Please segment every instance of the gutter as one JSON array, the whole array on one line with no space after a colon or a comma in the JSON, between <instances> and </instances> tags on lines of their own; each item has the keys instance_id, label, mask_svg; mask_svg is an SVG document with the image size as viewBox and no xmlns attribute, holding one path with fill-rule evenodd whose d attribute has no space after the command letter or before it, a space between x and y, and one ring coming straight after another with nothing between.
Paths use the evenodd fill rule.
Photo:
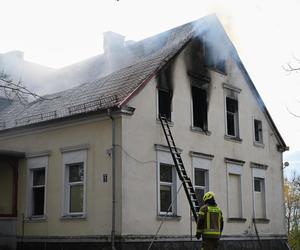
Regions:
<instances>
[{"instance_id":1,"label":"gutter","mask_svg":"<svg viewBox=\"0 0 300 250\"><path fill-rule=\"evenodd\" d=\"M115 140L115 120L113 116L112 117L111 109L108 109L107 112L108 116L111 118L112 122L112 151L111 155L112 159L112 221L111 240L111 248L112 250L116 250L115 245L115 236L116 218L116 180L115 182L116 177L115 170L116 170L115 153L115 145L116 147Z\"/></svg>"}]
</instances>

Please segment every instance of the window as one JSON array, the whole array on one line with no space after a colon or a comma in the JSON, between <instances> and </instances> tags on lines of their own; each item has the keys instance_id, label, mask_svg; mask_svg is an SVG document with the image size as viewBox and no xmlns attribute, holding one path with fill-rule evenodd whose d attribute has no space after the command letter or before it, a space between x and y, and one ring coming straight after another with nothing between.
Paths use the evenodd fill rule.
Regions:
<instances>
[{"instance_id":1,"label":"window","mask_svg":"<svg viewBox=\"0 0 300 250\"><path fill-rule=\"evenodd\" d=\"M262 179L258 178L254 178L254 188L255 192L261 192L262 188Z\"/></svg>"},{"instance_id":2,"label":"window","mask_svg":"<svg viewBox=\"0 0 300 250\"><path fill-rule=\"evenodd\" d=\"M214 41L213 40L218 41L216 39L216 37L210 38L208 38L212 35L206 34L205 41L206 39L205 46L205 65L210 68L214 69L221 73L226 74L226 60L224 57L224 51L219 51L222 49L224 50L225 49L215 45L208 41ZM210 39L214 39L212 40L208 40Z\"/></svg>"},{"instance_id":3,"label":"window","mask_svg":"<svg viewBox=\"0 0 300 250\"><path fill-rule=\"evenodd\" d=\"M87 160L87 150L85 150L89 145L78 145L80 146L69 147L61 149L63 156L64 181L63 204L63 217L69 218L76 217L84 217L86 214L86 182Z\"/></svg>"},{"instance_id":4,"label":"window","mask_svg":"<svg viewBox=\"0 0 300 250\"><path fill-rule=\"evenodd\" d=\"M193 112L193 126L196 127L200 128L204 131L207 131L208 126L207 123L207 95L206 90L195 86L192 86L192 92Z\"/></svg>"},{"instance_id":5,"label":"window","mask_svg":"<svg viewBox=\"0 0 300 250\"><path fill-rule=\"evenodd\" d=\"M204 205L203 198L204 194L209 191L208 184L208 171L203 169L198 168L194 168L194 185L197 198L201 208L202 205Z\"/></svg>"},{"instance_id":6,"label":"window","mask_svg":"<svg viewBox=\"0 0 300 250\"><path fill-rule=\"evenodd\" d=\"M253 184L253 198L255 215L254 215L256 219L260 219L267 220L267 212L266 203L267 205L266 198L267 198L266 193L266 171L268 167L267 165L251 162L250 168L251 167L252 168Z\"/></svg>"},{"instance_id":7,"label":"window","mask_svg":"<svg viewBox=\"0 0 300 250\"><path fill-rule=\"evenodd\" d=\"M32 180L31 196L32 198L32 206L31 215L34 216L42 216L44 215L45 191L45 168L41 168L43 169L35 169L31 170Z\"/></svg>"},{"instance_id":8,"label":"window","mask_svg":"<svg viewBox=\"0 0 300 250\"><path fill-rule=\"evenodd\" d=\"M174 199L176 199L176 184L175 180L176 180L175 170L174 166L160 163L160 213L166 214L165 213L175 214L176 212L176 201L173 202Z\"/></svg>"},{"instance_id":9,"label":"window","mask_svg":"<svg viewBox=\"0 0 300 250\"><path fill-rule=\"evenodd\" d=\"M245 163L244 161L227 158L225 158L225 160L227 167L227 197L228 215L228 220L239 221L243 222L247 219L243 218L243 214L244 216L243 209L243 166Z\"/></svg>"},{"instance_id":10,"label":"window","mask_svg":"<svg viewBox=\"0 0 300 250\"><path fill-rule=\"evenodd\" d=\"M258 218L266 218L266 210L265 205L266 207L265 198L265 182L264 178L254 177L254 193L255 213L255 217Z\"/></svg>"},{"instance_id":11,"label":"window","mask_svg":"<svg viewBox=\"0 0 300 250\"><path fill-rule=\"evenodd\" d=\"M82 213L83 211L83 200L84 174L83 163L76 163L74 164L70 164L66 166L67 170L68 185L67 190L69 203L68 204L68 212L71 213Z\"/></svg>"},{"instance_id":12,"label":"window","mask_svg":"<svg viewBox=\"0 0 300 250\"><path fill-rule=\"evenodd\" d=\"M167 118L170 122L171 120L171 92L166 90L159 89L158 92L159 111L159 115L160 115Z\"/></svg>"},{"instance_id":13,"label":"window","mask_svg":"<svg viewBox=\"0 0 300 250\"><path fill-rule=\"evenodd\" d=\"M235 99L230 98L232 97L226 97L226 115L227 135L233 136L235 137L239 137L238 118L238 101Z\"/></svg>"},{"instance_id":14,"label":"window","mask_svg":"<svg viewBox=\"0 0 300 250\"><path fill-rule=\"evenodd\" d=\"M27 168L28 166L27 175L27 184L28 182L27 191L27 201L26 216L31 219L38 218L44 218L46 215L46 195L47 179L48 157L49 152L47 153L33 153L27 155Z\"/></svg>"},{"instance_id":15,"label":"window","mask_svg":"<svg viewBox=\"0 0 300 250\"><path fill-rule=\"evenodd\" d=\"M169 65L169 67L163 70L162 70L157 79L158 81L158 87L157 85L158 93L158 114L165 117L170 121L171 121L171 113L172 97L173 93L172 82L171 72L171 68Z\"/></svg>"},{"instance_id":16,"label":"window","mask_svg":"<svg viewBox=\"0 0 300 250\"><path fill-rule=\"evenodd\" d=\"M263 143L262 125L262 122L260 120L254 119L254 136L255 142L259 143Z\"/></svg>"},{"instance_id":17,"label":"window","mask_svg":"<svg viewBox=\"0 0 300 250\"><path fill-rule=\"evenodd\" d=\"M229 174L228 181L228 187L229 193L228 197L229 215L230 218L242 218L241 197L241 179L240 175L234 174Z\"/></svg>"}]
</instances>

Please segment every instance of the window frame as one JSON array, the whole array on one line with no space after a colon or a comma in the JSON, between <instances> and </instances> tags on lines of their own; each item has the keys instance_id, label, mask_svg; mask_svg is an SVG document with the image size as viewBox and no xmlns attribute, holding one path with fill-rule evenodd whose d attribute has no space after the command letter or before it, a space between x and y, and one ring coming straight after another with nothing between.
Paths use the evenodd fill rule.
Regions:
<instances>
[{"instance_id":1,"label":"window frame","mask_svg":"<svg viewBox=\"0 0 300 250\"><path fill-rule=\"evenodd\" d=\"M170 99L169 102L170 100L169 110L170 114L168 115L171 117L167 117L168 121L171 122L172 122L172 107L173 103L172 92L173 91L157 87L156 95L157 97L157 118L159 117L160 113L160 92L164 92L169 94L170 95Z\"/></svg>"},{"instance_id":2,"label":"window frame","mask_svg":"<svg viewBox=\"0 0 300 250\"><path fill-rule=\"evenodd\" d=\"M176 174L177 176L176 170L174 165L164 163L160 162L159 167L159 207L158 205L160 215L176 215L177 213L177 193ZM170 211L161 211L161 200L160 191L161 186L164 186L171 187L171 203L174 202L171 207ZM166 166L171 167L172 175L172 182L169 182L161 181L160 176L160 169L162 165Z\"/></svg>"},{"instance_id":3,"label":"window frame","mask_svg":"<svg viewBox=\"0 0 300 250\"><path fill-rule=\"evenodd\" d=\"M47 204L48 174L48 164L50 152L46 151L48 152L32 153L26 154L27 162L27 185L26 206L26 218L30 220L35 220L46 219L47 217ZM43 214L39 215L34 215L33 212L33 176L33 172L39 170L44 168L45 172L45 181L43 187L44 185L44 205Z\"/></svg>"},{"instance_id":4,"label":"window frame","mask_svg":"<svg viewBox=\"0 0 300 250\"><path fill-rule=\"evenodd\" d=\"M199 86L194 83L191 83L191 98L192 116L192 127L193 129L197 129L203 132L208 132L208 111L207 94L207 89L203 87ZM196 88L201 90L205 92L206 98L205 102L206 104L206 108L205 113L206 111L206 117L204 117L203 126L203 128L200 127L195 125L195 117L194 100L194 95L193 88Z\"/></svg>"},{"instance_id":5,"label":"window frame","mask_svg":"<svg viewBox=\"0 0 300 250\"><path fill-rule=\"evenodd\" d=\"M193 168L194 170L193 176L194 178L194 185L195 193L197 189L200 189L204 191L204 194L209 191L209 173L207 169L204 169L199 167L195 167ZM199 170L204 173L204 178L205 184L204 186L196 185L196 170ZM203 201L202 200L198 200L198 201L200 205L204 205Z\"/></svg>"},{"instance_id":6,"label":"window frame","mask_svg":"<svg viewBox=\"0 0 300 250\"><path fill-rule=\"evenodd\" d=\"M212 184L212 179L210 175L210 171L212 168L212 161L214 157L214 155L207 154L199 152L191 151L190 152L191 160L192 160L191 164L192 168L192 176L193 184L195 189L197 188L195 180L195 169L199 169L203 171L205 171L205 175L206 187L205 185L206 190L204 191L209 191L210 187Z\"/></svg>"},{"instance_id":7,"label":"window frame","mask_svg":"<svg viewBox=\"0 0 300 250\"><path fill-rule=\"evenodd\" d=\"M245 163L244 161L226 158L225 159L227 175L226 181L227 195L227 214L228 222L234 221L238 221L245 222L246 220L247 219L243 218L244 214L244 187L243 182L244 184L243 166ZM235 175L239 176L240 186L240 205L239 203L240 211L240 217L236 218L234 217L230 217L229 200L229 176L231 175Z\"/></svg>"},{"instance_id":8,"label":"window frame","mask_svg":"<svg viewBox=\"0 0 300 250\"><path fill-rule=\"evenodd\" d=\"M263 145L264 144L263 135L263 125L262 120L254 117L253 120L253 136L254 142L255 144L259 144ZM256 121L259 122L260 126L261 127L257 129L259 130L260 128L260 131L257 131L258 133L259 140L256 140L256 127L255 123Z\"/></svg>"},{"instance_id":9,"label":"window frame","mask_svg":"<svg viewBox=\"0 0 300 250\"><path fill-rule=\"evenodd\" d=\"M226 95L225 102L226 121L226 134L227 136L239 138L239 117L238 112L239 114L239 109L238 105L239 103L237 99L231 97ZM227 105L228 99L231 99L237 102L237 108L236 106L237 111L236 112L232 112L227 109ZM229 134L228 117L229 115L233 116L234 130L234 134Z\"/></svg>"},{"instance_id":10,"label":"window frame","mask_svg":"<svg viewBox=\"0 0 300 250\"><path fill-rule=\"evenodd\" d=\"M177 173L176 168L174 165L173 159L168 147L164 145L159 144L155 144L154 147L155 147L157 160L156 161L156 176L157 176L156 180L156 185L157 193L156 197L157 201L156 203L157 215L157 219L160 220L160 218L165 217L173 218L176 220L181 218L180 213L180 207L178 203L177 194L177 187L179 187L179 179ZM160 205L160 165L162 164L172 166L173 187L172 191L176 198L174 201L173 206L173 211L168 213L164 212L161 212ZM177 151L181 153L183 151L177 147Z\"/></svg>"},{"instance_id":11,"label":"window frame","mask_svg":"<svg viewBox=\"0 0 300 250\"><path fill-rule=\"evenodd\" d=\"M61 148L61 152L63 157L63 187L64 189L62 193L62 201L61 218L85 218L87 215L87 166L88 168L87 156L89 147L88 143L83 145L74 146L63 148ZM70 196L69 179L68 181L69 175L69 166L76 164L76 165L81 163L83 167L83 212L70 212Z\"/></svg>"},{"instance_id":12,"label":"window frame","mask_svg":"<svg viewBox=\"0 0 300 250\"><path fill-rule=\"evenodd\" d=\"M251 172L252 176L252 195L254 210L254 214L256 219L260 219L268 221L270 221L266 218L268 218L268 205L267 207L268 201L268 195L267 197L268 190L267 186L268 184L267 175L266 170L267 172L268 166L266 165L252 162L251 161L250 166L252 170ZM256 208L255 193L258 191L255 191L255 185L254 183L255 179L261 180L260 181L260 185L261 191L259 192L263 195L264 211L261 212L265 215L264 216L263 218L256 218ZM263 184L262 182L263 180Z\"/></svg>"},{"instance_id":13,"label":"window frame","mask_svg":"<svg viewBox=\"0 0 300 250\"><path fill-rule=\"evenodd\" d=\"M224 95L224 113L225 133L225 138L234 139L238 140L236 141L241 141L240 136L240 131L239 112L240 108L239 95L241 93L241 89L236 87L232 85L227 83L223 83ZM228 111L227 110L227 98L229 98L236 101L237 103L237 112L233 113L232 112L234 119L234 127L235 133L234 135L230 135L228 132L228 128L227 115Z\"/></svg>"},{"instance_id":14,"label":"window frame","mask_svg":"<svg viewBox=\"0 0 300 250\"><path fill-rule=\"evenodd\" d=\"M70 179L70 167L79 165L83 167L84 170L84 163L82 162L73 162L75 163L70 163L65 165L66 171L66 200L67 198L66 205L66 210L68 215L82 215L84 211L84 208L83 208L82 212L70 212L71 208L71 187L76 186L83 186L83 201L82 199L83 207L84 207L84 201L85 203L84 194L84 175L82 181L70 182L69 177Z\"/></svg>"}]
</instances>

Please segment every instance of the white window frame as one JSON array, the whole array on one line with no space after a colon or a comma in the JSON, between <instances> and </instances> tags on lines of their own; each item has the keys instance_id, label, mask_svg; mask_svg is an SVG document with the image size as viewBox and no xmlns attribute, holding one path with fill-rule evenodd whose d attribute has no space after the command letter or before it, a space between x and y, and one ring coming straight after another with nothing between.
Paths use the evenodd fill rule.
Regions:
<instances>
[{"instance_id":1,"label":"white window frame","mask_svg":"<svg viewBox=\"0 0 300 250\"><path fill-rule=\"evenodd\" d=\"M159 214L162 215L176 215L177 208L176 210L177 201L176 176L176 170L174 165L172 165L160 162L159 169L159 189L162 185L163 186L171 187L171 202L173 202L173 203L170 210L166 212L165 211L161 211L160 200L160 196L159 199ZM160 169L161 165L163 165L171 167L172 171L172 182L165 182L160 180ZM159 197L160 195L160 188L159 190Z\"/></svg>"},{"instance_id":2,"label":"white window frame","mask_svg":"<svg viewBox=\"0 0 300 250\"><path fill-rule=\"evenodd\" d=\"M27 162L27 190L26 201L27 199L26 205L27 203L26 210L26 218L31 219L29 220L40 219L46 219L47 215L47 189L48 185L47 181L48 177L48 168L50 151L45 151L44 152L30 153L26 154ZM33 215L33 173L35 170L39 170L40 169L45 169L45 182L43 186L44 186L44 211L42 215Z\"/></svg>"},{"instance_id":3,"label":"white window frame","mask_svg":"<svg viewBox=\"0 0 300 250\"><path fill-rule=\"evenodd\" d=\"M87 144L71 147L62 148L61 151L63 155L63 185L64 189L62 199L62 218L68 217L72 218L73 217L86 217L87 197L86 191L87 189L87 151L89 147ZM84 173L83 182L75 182L71 185L79 185L83 184L83 212L70 212L70 193L69 172L69 166L75 164L79 164L79 163L83 165L83 169Z\"/></svg>"},{"instance_id":4,"label":"white window frame","mask_svg":"<svg viewBox=\"0 0 300 250\"><path fill-rule=\"evenodd\" d=\"M241 189L240 196L240 204L239 204L241 211L240 219L243 219L244 213L243 208L244 204L243 187L244 180L243 173L243 166L245 162L242 161L225 158L226 167L227 175L226 182L227 180L227 218L231 219L230 215L229 206L229 176L230 174L234 175L238 175L240 180L240 185Z\"/></svg>"},{"instance_id":5,"label":"white window frame","mask_svg":"<svg viewBox=\"0 0 300 250\"><path fill-rule=\"evenodd\" d=\"M212 167L212 160L214 156L202 153L190 151L190 155L192 159L192 176L193 180L194 188L199 188L204 190L204 193L208 192L210 190L210 186L212 181L212 179L210 175L210 171ZM205 186L196 186L195 177L195 173L196 169L201 169L199 170L205 171Z\"/></svg>"},{"instance_id":6,"label":"white window frame","mask_svg":"<svg viewBox=\"0 0 300 250\"><path fill-rule=\"evenodd\" d=\"M157 144L155 145L157 160L157 212L158 216L178 216L179 212L178 202L177 195L178 179L176 169L170 152L168 147L163 145L159 145ZM169 213L160 211L160 184L164 185L168 184L169 186L169 183L161 182L160 179L160 165L162 164L172 166L172 201L173 203L172 208L173 209L168 212ZM180 148L179 150L178 148L179 152L181 152Z\"/></svg>"},{"instance_id":7,"label":"white window frame","mask_svg":"<svg viewBox=\"0 0 300 250\"><path fill-rule=\"evenodd\" d=\"M253 117L253 136L254 144L256 145L258 144L263 145L264 143L263 134L264 136L263 130L263 126L262 119L256 118L258 117ZM261 124L261 132L259 134L260 140L258 141L256 140L255 135L255 121L259 121Z\"/></svg>"},{"instance_id":8,"label":"white window frame","mask_svg":"<svg viewBox=\"0 0 300 250\"><path fill-rule=\"evenodd\" d=\"M264 213L265 217L263 218L258 218L261 219L266 219L268 218L267 197L267 180L266 176L267 176L266 172L268 167L267 165L260 164L252 162L251 163L250 165L252 169L252 191L253 207L254 215L256 219L256 214L255 207L256 207L255 200L255 192L254 179L257 178L262 179L264 183L264 211L265 209Z\"/></svg>"},{"instance_id":9,"label":"white window frame","mask_svg":"<svg viewBox=\"0 0 300 250\"><path fill-rule=\"evenodd\" d=\"M232 85L225 83L223 83L224 93L224 112L225 118L224 116L225 122L225 135L229 137L236 138L240 138L240 134L239 117L239 113L240 105L238 96L241 91L242 90ZM235 135L229 135L228 133L227 114L227 97L237 101L238 104L238 108L237 113L233 113L234 117L234 123Z\"/></svg>"}]
</instances>

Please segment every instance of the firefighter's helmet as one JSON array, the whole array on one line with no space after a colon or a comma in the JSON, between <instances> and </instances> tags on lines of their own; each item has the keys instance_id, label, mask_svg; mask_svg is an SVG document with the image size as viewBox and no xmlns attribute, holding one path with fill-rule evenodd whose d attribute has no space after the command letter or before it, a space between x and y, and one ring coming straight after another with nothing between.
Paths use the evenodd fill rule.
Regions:
<instances>
[{"instance_id":1,"label":"firefighter's helmet","mask_svg":"<svg viewBox=\"0 0 300 250\"><path fill-rule=\"evenodd\" d=\"M213 199L215 198L215 194L212 192L210 191L204 194L206 195L203 196L203 200L204 202L208 200Z\"/></svg>"}]
</instances>

